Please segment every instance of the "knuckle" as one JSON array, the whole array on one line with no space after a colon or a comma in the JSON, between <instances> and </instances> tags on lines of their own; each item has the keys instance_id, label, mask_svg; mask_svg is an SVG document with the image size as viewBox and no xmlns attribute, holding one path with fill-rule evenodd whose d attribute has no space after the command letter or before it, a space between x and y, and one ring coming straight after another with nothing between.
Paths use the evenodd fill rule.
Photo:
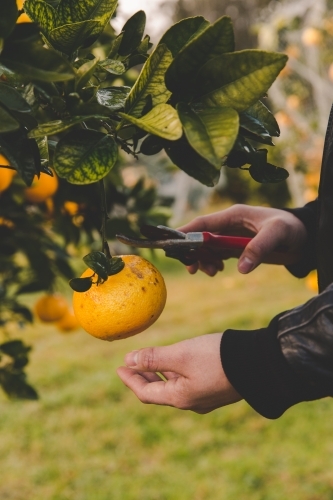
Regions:
<instances>
[{"instance_id":1,"label":"knuckle","mask_svg":"<svg viewBox=\"0 0 333 500\"><path fill-rule=\"evenodd\" d=\"M206 230L207 228L207 217L203 216L200 216L195 218L195 222L196 226L202 228L202 230Z\"/></svg>"},{"instance_id":2,"label":"knuckle","mask_svg":"<svg viewBox=\"0 0 333 500\"><path fill-rule=\"evenodd\" d=\"M149 371L158 371L158 357L156 348L152 347L151 348L147 348L142 352L142 356L141 363L143 367Z\"/></svg>"}]
</instances>

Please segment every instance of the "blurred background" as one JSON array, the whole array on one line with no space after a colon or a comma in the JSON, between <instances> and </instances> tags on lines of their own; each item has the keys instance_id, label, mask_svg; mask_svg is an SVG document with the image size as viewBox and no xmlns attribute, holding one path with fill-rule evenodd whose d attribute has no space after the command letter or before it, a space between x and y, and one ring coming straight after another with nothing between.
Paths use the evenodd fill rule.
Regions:
<instances>
[{"instance_id":1,"label":"blurred background","mask_svg":"<svg viewBox=\"0 0 333 500\"><path fill-rule=\"evenodd\" d=\"M114 370L123 363L125 352L150 345L165 345L198 335L222 331L227 328L258 328L267 325L274 315L304 302L316 294L316 280L295 280L285 269L274 266L262 266L248 276L238 275L235 261L228 261L224 273L212 279L204 275L189 276L182 265L159 254L147 255L164 274L168 291L167 305L160 319L147 331L136 337L110 344L96 340L80 330L68 332L39 323L27 328L21 336L34 347L28 369L29 379L40 393L40 401L24 402L9 401L1 392L0 445L0 500L286 500L333 500L333 444L330 438L333 409L330 399L297 405L277 421L269 421L259 416L244 402L201 416L168 408L144 406L120 382ZM271 89L264 103L274 112L281 129L281 135L269 152L272 163L288 168L288 181L274 185L260 185L239 169L224 169L217 188L206 188L171 165L164 155L140 158L139 163L124 156L122 173L125 186L132 187L143 175L154 179L154 186L165 199L169 199L173 212L170 225L176 226L197 215L217 210L238 202L278 207L299 206L316 198L326 125L333 97L333 0L297 0L277 1L255 0L168 0L119 0L118 16L111 24L117 33L131 15L142 8L147 14L147 31L155 43L173 22L188 16L201 15L212 21L225 14L231 17L235 26L237 48L259 48L286 52L289 56L289 62ZM35 296L27 297L28 305L33 306ZM70 300L68 287L62 291Z\"/></svg>"}]
</instances>

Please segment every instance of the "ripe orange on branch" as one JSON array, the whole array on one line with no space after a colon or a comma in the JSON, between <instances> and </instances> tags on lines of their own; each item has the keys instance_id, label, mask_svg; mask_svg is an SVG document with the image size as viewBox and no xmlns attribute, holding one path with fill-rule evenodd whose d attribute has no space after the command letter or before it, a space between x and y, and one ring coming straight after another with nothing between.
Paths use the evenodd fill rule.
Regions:
<instances>
[{"instance_id":1,"label":"ripe orange on branch","mask_svg":"<svg viewBox=\"0 0 333 500\"><path fill-rule=\"evenodd\" d=\"M25 189L25 197L28 202L33 203L41 203L50 197L54 195L58 188L58 179L55 173L53 171L53 176L43 173L41 173L39 178L35 176L31 187Z\"/></svg>"},{"instance_id":2,"label":"ripe orange on branch","mask_svg":"<svg viewBox=\"0 0 333 500\"><path fill-rule=\"evenodd\" d=\"M57 328L62 332L65 333L71 332L80 328L80 325L73 311L69 309L62 318L58 321L56 323Z\"/></svg>"},{"instance_id":3,"label":"ripe orange on branch","mask_svg":"<svg viewBox=\"0 0 333 500\"><path fill-rule=\"evenodd\" d=\"M0 193L4 191L9 187L16 172L15 170L10 169L1 167L0 170ZM10 166L10 165L7 159L1 153L0 156L0 165L3 166Z\"/></svg>"},{"instance_id":4,"label":"ripe orange on branch","mask_svg":"<svg viewBox=\"0 0 333 500\"><path fill-rule=\"evenodd\" d=\"M75 315L81 326L91 335L102 340L112 341L129 337L144 331L156 321L164 309L167 294L164 280L160 272L147 260L135 255L121 256L126 266L117 274L109 276L108 280L98 285L94 284L87 292L73 292L73 306ZM80 278L90 277L93 273L91 269L87 269Z\"/></svg>"}]
</instances>

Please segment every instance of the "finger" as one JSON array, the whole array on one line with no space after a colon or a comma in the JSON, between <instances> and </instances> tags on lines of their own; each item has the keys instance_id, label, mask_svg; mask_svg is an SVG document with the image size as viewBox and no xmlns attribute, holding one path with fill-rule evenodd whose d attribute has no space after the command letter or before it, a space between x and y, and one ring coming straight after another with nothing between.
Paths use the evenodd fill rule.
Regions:
<instances>
[{"instance_id":1,"label":"finger","mask_svg":"<svg viewBox=\"0 0 333 500\"><path fill-rule=\"evenodd\" d=\"M238 268L239 272L246 274L255 269L258 265L264 261L266 257L276 249L280 245L284 237L285 226L276 221L270 223L270 224L262 228L258 233L248 244L240 257L238 264Z\"/></svg>"},{"instance_id":2,"label":"finger","mask_svg":"<svg viewBox=\"0 0 333 500\"><path fill-rule=\"evenodd\" d=\"M199 263L197 262L189 266L186 266L189 273L193 275L194 273L195 275L199 268Z\"/></svg>"},{"instance_id":3,"label":"finger","mask_svg":"<svg viewBox=\"0 0 333 500\"><path fill-rule=\"evenodd\" d=\"M138 372L139 374L147 380L147 382L153 382L162 381L163 379L160 375L153 372Z\"/></svg>"},{"instance_id":4,"label":"finger","mask_svg":"<svg viewBox=\"0 0 333 500\"><path fill-rule=\"evenodd\" d=\"M186 233L189 232L197 232L205 231L216 232L220 232L230 227L235 228L235 226L242 227L242 218L241 211L238 207L236 210L234 206L229 208L209 215L196 218L187 224L177 229Z\"/></svg>"},{"instance_id":5,"label":"finger","mask_svg":"<svg viewBox=\"0 0 333 500\"><path fill-rule=\"evenodd\" d=\"M146 404L152 404L174 406L172 403L172 391L169 386L174 384L169 382L162 381L148 382L145 377L143 377L141 373L129 368L121 367L117 371L118 375L126 386L133 391L140 401Z\"/></svg>"},{"instance_id":6,"label":"finger","mask_svg":"<svg viewBox=\"0 0 333 500\"><path fill-rule=\"evenodd\" d=\"M149 372L164 372L173 371L180 374L184 374L186 353L183 346L185 342L180 342L174 345L159 347L150 347L128 353L125 357L125 363L127 367L132 368L138 371Z\"/></svg>"}]
</instances>

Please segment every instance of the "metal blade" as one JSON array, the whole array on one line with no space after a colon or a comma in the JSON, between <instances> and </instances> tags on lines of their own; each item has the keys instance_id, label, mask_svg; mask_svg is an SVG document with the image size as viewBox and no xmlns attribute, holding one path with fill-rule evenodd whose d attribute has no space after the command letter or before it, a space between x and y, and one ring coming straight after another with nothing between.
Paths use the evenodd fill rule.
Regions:
<instances>
[{"instance_id":1,"label":"metal blade","mask_svg":"<svg viewBox=\"0 0 333 500\"><path fill-rule=\"evenodd\" d=\"M158 240L179 239L185 239L186 236L185 233L160 225L161 226L143 225L140 229L141 234L147 238L154 240Z\"/></svg>"}]
</instances>

